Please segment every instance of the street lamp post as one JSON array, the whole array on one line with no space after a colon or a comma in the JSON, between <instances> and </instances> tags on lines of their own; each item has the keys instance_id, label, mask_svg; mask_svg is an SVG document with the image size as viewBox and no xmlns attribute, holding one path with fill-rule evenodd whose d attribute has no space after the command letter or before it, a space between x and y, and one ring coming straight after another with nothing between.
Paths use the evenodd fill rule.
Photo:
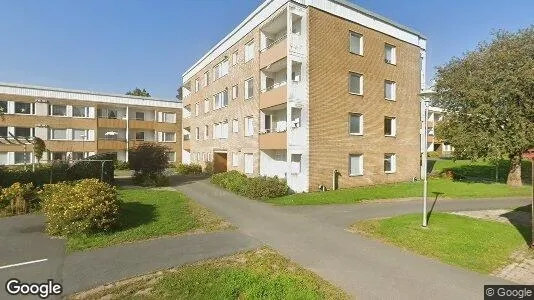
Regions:
<instances>
[{"instance_id":1,"label":"street lamp post","mask_svg":"<svg viewBox=\"0 0 534 300\"><path fill-rule=\"evenodd\" d=\"M434 94L434 92L430 90L426 90L428 91L423 91L420 95L422 103L424 107L424 113L422 125L422 132L421 144L423 148L421 162L421 175L423 182L423 210L422 227L426 228L428 224L427 215L427 203L428 183L427 179L428 153L428 147L427 143L428 135L428 119L430 102L430 96Z\"/></svg>"}]
</instances>

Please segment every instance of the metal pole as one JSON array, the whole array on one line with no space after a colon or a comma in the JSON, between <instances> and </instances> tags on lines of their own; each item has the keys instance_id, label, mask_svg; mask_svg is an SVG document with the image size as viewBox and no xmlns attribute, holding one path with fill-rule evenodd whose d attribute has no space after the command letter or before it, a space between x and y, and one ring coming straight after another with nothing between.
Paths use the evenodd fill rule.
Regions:
<instances>
[{"instance_id":1,"label":"metal pole","mask_svg":"<svg viewBox=\"0 0 534 300\"><path fill-rule=\"evenodd\" d=\"M424 136L423 140L424 144L422 164L423 166L423 219L422 226L427 228L427 193L428 187L427 176L428 152L427 138L428 134L428 102L425 101L424 104L425 108L424 113L424 126L423 130Z\"/></svg>"},{"instance_id":2,"label":"metal pole","mask_svg":"<svg viewBox=\"0 0 534 300\"><path fill-rule=\"evenodd\" d=\"M27 170L27 147L25 143L24 146L24 170Z\"/></svg>"}]
</instances>

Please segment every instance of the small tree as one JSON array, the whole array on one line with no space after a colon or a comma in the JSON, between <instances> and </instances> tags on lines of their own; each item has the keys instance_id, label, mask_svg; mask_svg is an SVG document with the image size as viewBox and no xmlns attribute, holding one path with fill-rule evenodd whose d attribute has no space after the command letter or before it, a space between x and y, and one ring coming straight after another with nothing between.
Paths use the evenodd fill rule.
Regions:
<instances>
[{"instance_id":1,"label":"small tree","mask_svg":"<svg viewBox=\"0 0 534 300\"><path fill-rule=\"evenodd\" d=\"M448 111L445 120L436 127L437 136L450 142L455 148L454 156L474 159L485 158L497 162L506 155L510 160L510 168L506 184L513 186L521 186L521 154L534 145L534 26L514 33L506 32L495 33L493 42L480 44L478 48L461 58L454 58L447 64L438 68L435 88L437 93L436 104Z\"/></svg>"},{"instance_id":2,"label":"small tree","mask_svg":"<svg viewBox=\"0 0 534 300\"><path fill-rule=\"evenodd\" d=\"M129 150L129 165L131 169L140 174L147 175L159 174L163 172L168 165L168 155L167 157L168 148L162 145L155 143L142 143L133 148Z\"/></svg>"},{"instance_id":3,"label":"small tree","mask_svg":"<svg viewBox=\"0 0 534 300\"><path fill-rule=\"evenodd\" d=\"M46 151L46 147L45 142L41 139L37 137L35 137L33 141L33 149L35 157L36 158L38 163L40 163L40 161L42 158L44 151Z\"/></svg>"},{"instance_id":4,"label":"small tree","mask_svg":"<svg viewBox=\"0 0 534 300\"><path fill-rule=\"evenodd\" d=\"M151 97L151 95L144 89L142 89L142 90L136 87L135 89L127 92L126 95L136 96L145 97Z\"/></svg>"}]
</instances>

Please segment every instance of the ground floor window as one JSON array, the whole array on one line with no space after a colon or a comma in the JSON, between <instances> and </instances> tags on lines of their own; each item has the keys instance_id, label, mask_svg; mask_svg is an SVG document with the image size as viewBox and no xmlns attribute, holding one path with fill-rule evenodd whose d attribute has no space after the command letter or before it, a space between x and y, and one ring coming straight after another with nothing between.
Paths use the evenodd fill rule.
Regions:
<instances>
[{"instance_id":1,"label":"ground floor window","mask_svg":"<svg viewBox=\"0 0 534 300\"><path fill-rule=\"evenodd\" d=\"M232 166L234 167L238 167L239 165L239 154L237 153L233 153L232 156Z\"/></svg>"},{"instance_id":2,"label":"ground floor window","mask_svg":"<svg viewBox=\"0 0 534 300\"><path fill-rule=\"evenodd\" d=\"M171 162L175 162L176 160L176 153L174 152L167 152L168 161Z\"/></svg>"},{"instance_id":3,"label":"ground floor window","mask_svg":"<svg viewBox=\"0 0 534 300\"><path fill-rule=\"evenodd\" d=\"M8 156L7 152L0 152L0 165L7 165L8 163Z\"/></svg>"},{"instance_id":4,"label":"ground floor window","mask_svg":"<svg viewBox=\"0 0 534 300\"><path fill-rule=\"evenodd\" d=\"M83 160L86 156L87 158L87 153L85 152L72 152L72 160Z\"/></svg>"},{"instance_id":5,"label":"ground floor window","mask_svg":"<svg viewBox=\"0 0 534 300\"><path fill-rule=\"evenodd\" d=\"M292 154L291 157L291 174L299 174L301 171L301 161L302 155L300 154Z\"/></svg>"},{"instance_id":6,"label":"ground floor window","mask_svg":"<svg viewBox=\"0 0 534 300\"><path fill-rule=\"evenodd\" d=\"M14 163L17 164L31 163L31 153L25 152L15 152L14 155Z\"/></svg>"},{"instance_id":7,"label":"ground floor window","mask_svg":"<svg viewBox=\"0 0 534 300\"><path fill-rule=\"evenodd\" d=\"M384 157L384 172L388 173L392 173L396 172L396 155L394 154L385 154Z\"/></svg>"},{"instance_id":8,"label":"ground floor window","mask_svg":"<svg viewBox=\"0 0 534 300\"><path fill-rule=\"evenodd\" d=\"M349 175L352 176L356 176L363 175L363 155L361 154L353 154L349 155Z\"/></svg>"},{"instance_id":9,"label":"ground floor window","mask_svg":"<svg viewBox=\"0 0 534 300\"><path fill-rule=\"evenodd\" d=\"M253 172L253 154L249 153L245 153L244 156L244 172L247 174L252 174Z\"/></svg>"}]
</instances>

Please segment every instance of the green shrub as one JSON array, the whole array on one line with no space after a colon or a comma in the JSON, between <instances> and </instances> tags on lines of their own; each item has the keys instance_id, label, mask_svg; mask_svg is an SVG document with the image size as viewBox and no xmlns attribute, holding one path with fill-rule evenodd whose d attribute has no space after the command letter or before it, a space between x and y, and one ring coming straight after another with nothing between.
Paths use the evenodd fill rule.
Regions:
<instances>
[{"instance_id":1,"label":"green shrub","mask_svg":"<svg viewBox=\"0 0 534 300\"><path fill-rule=\"evenodd\" d=\"M207 174L213 174L213 162L206 162L206 164L204 168L204 173Z\"/></svg>"},{"instance_id":2,"label":"green shrub","mask_svg":"<svg viewBox=\"0 0 534 300\"><path fill-rule=\"evenodd\" d=\"M436 151L429 151L431 152L427 152L427 157L430 158L436 158L436 159L441 157L440 153Z\"/></svg>"},{"instance_id":3,"label":"green shrub","mask_svg":"<svg viewBox=\"0 0 534 300\"><path fill-rule=\"evenodd\" d=\"M114 169L117 170L129 170L129 163L124 161L116 160L114 162Z\"/></svg>"},{"instance_id":4,"label":"green shrub","mask_svg":"<svg viewBox=\"0 0 534 300\"><path fill-rule=\"evenodd\" d=\"M8 214L23 214L38 210L39 208L39 203L37 195L37 191L34 187L32 183L22 184L17 182L9 187L0 190L0 209L8 209Z\"/></svg>"},{"instance_id":5,"label":"green shrub","mask_svg":"<svg viewBox=\"0 0 534 300\"><path fill-rule=\"evenodd\" d=\"M289 194L289 189L285 181L275 177L268 177L264 176L258 177L252 177L250 178L239 172L235 170L223 173L215 174L211 177L211 182L233 192L250 198L263 200L264 199L279 197Z\"/></svg>"},{"instance_id":6,"label":"green shrub","mask_svg":"<svg viewBox=\"0 0 534 300\"><path fill-rule=\"evenodd\" d=\"M284 196L288 194L289 189L285 181L281 180L277 177L269 177L263 176L261 177L257 177L249 178L244 191L244 196L254 199L262 199L274 198Z\"/></svg>"},{"instance_id":7,"label":"green shrub","mask_svg":"<svg viewBox=\"0 0 534 300\"><path fill-rule=\"evenodd\" d=\"M186 164L180 163L176 168L177 173L183 175L201 174L202 172L202 166L199 164Z\"/></svg>"},{"instance_id":8,"label":"green shrub","mask_svg":"<svg viewBox=\"0 0 534 300\"><path fill-rule=\"evenodd\" d=\"M129 150L129 167L137 173L150 174L160 173L164 171L168 165L168 158L167 153L169 150L166 146L156 143L147 142L140 144Z\"/></svg>"},{"instance_id":9,"label":"green shrub","mask_svg":"<svg viewBox=\"0 0 534 300\"><path fill-rule=\"evenodd\" d=\"M134 173L133 177L132 178L132 182L136 185L142 186L145 187L156 187L169 186L170 182L170 180L168 176L166 176L162 173L147 174L139 173Z\"/></svg>"},{"instance_id":10,"label":"green shrub","mask_svg":"<svg viewBox=\"0 0 534 300\"><path fill-rule=\"evenodd\" d=\"M119 209L120 201L117 196L117 192L113 186L95 179L87 179L69 183L65 182L56 184L49 184L44 186L41 196L44 213L47 219L46 224L46 231L52 235L68 235L86 233L108 232L115 228L118 224Z\"/></svg>"}]
</instances>

